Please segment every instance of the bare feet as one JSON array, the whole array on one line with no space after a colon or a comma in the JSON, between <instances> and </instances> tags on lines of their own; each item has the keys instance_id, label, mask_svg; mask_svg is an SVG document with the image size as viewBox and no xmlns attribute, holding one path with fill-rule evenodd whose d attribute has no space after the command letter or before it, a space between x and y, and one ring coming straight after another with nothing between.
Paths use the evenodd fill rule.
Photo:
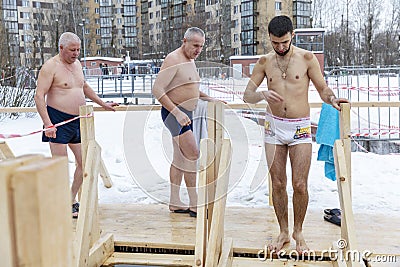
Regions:
<instances>
[{"instance_id":1,"label":"bare feet","mask_svg":"<svg viewBox=\"0 0 400 267\"><path fill-rule=\"evenodd\" d=\"M290 238L288 233L285 233L281 232L279 236L273 241L268 245L268 249L269 249L271 253L277 253L283 248L285 244L290 242Z\"/></svg>"},{"instance_id":2,"label":"bare feet","mask_svg":"<svg viewBox=\"0 0 400 267\"><path fill-rule=\"evenodd\" d=\"M302 232L293 232L292 236L293 238L296 242L296 251L301 255L306 253L310 250L309 249L307 245L303 236Z\"/></svg>"}]
</instances>

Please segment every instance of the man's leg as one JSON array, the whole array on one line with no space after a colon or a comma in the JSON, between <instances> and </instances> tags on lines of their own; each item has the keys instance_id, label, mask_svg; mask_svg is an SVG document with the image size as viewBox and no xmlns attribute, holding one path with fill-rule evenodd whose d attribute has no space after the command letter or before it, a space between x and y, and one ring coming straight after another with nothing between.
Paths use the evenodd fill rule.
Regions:
<instances>
[{"instance_id":1,"label":"man's leg","mask_svg":"<svg viewBox=\"0 0 400 267\"><path fill-rule=\"evenodd\" d=\"M193 211L197 211L197 195L196 184L197 164L197 160L199 156L199 153L195 139L192 131L186 131L186 132L178 136L174 139L179 147L179 150L181 162L181 166L178 166L183 172L186 185L189 197L189 208Z\"/></svg>"},{"instance_id":2,"label":"man's leg","mask_svg":"<svg viewBox=\"0 0 400 267\"><path fill-rule=\"evenodd\" d=\"M280 235L267 247L272 251L273 249L276 253L280 251L286 243L290 242L290 239L288 227L288 197L286 189L287 184L286 167L288 150L288 146L269 144L265 143L265 148L266 156L272 183L272 196L275 213L279 224L280 230Z\"/></svg>"},{"instance_id":3,"label":"man's leg","mask_svg":"<svg viewBox=\"0 0 400 267\"><path fill-rule=\"evenodd\" d=\"M289 147L289 155L291 163L292 171L293 198L294 220L294 227L292 236L296 242L296 249L300 254L308 250L309 250L304 239L302 232L302 227L305 217L308 205L308 176L311 162L312 148L311 144L300 144Z\"/></svg>"},{"instance_id":4,"label":"man's leg","mask_svg":"<svg viewBox=\"0 0 400 267\"><path fill-rule=\"evenodd\" d=\"M170 184L171 182L170 191L170 200L169 209L172 211L180 209L186 209L185 204L181 202L180 195L180 188L182 180L183 175L183 171L178 167L183 165L182 161L183 162L182 156L179 147L178 143L175 136L175 138L172 138L173 148L173 162L171 163L170 170Z\"/></svg>"},{"instance_id":5,"label":"man's leg","mask_svg":"<svg viewBox=\"0 0 400 267\"><path fill-rule=\"evenodd\" d=\"M77 202L76 201L76 196L82 184L83 180L83 170L82 163L81 144L79 143L77 144L69 144L69 146L75 157L75 161L76 167L74 174L74 179L71 188L71 192L73 203Z\"/></svg>"},{"instance_id":6,"label":"man's leg","mask_svg":"<svg viewBox=\"0 0 400 267\"><path fill-rule=\"evenodd\" d=\"M68 156L67 151L67 144L64 144L54 143L51 142L49 143L52 156ZM74 191L74 187L76 187L76 181L77 171L75 171L73 185L72 183L71 190L72 199L71 197L72 204L76 203L75 198L76 194L79 188L75 190ZM78 215L77 212L73 212L73 215L72 213L73 218L77 218ZM82 184L82 171L80 171L80 178ZM79 165L81 166L82 164L80 163Z\"/></svg>"}]
</instances>

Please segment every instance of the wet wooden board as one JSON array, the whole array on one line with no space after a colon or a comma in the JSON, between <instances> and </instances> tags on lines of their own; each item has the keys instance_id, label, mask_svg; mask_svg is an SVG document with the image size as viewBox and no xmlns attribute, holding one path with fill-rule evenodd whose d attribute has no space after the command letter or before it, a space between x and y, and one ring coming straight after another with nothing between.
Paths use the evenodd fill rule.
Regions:
<instances>
[{"instance_id":1,"label":"wet wooden board","mask_svg":"<svg viewBox=\"0 0 400 267\"><path fill-rule=\"evenodd\" d=\"M169 248L194 250L196 220L187 214L170 213L166 205L151 205L125 204L121 205L109 204L100 204L100 226L104 233L113 233L116 245L128 245ZM272 207L259 208L237 207L227 207L225 219L225 238L233 238L234 253L255 253L261 249L278 234L278 226ZM376 254L393 254L400 255L400 232L398 226L400 218L391 216L359 214L355 213L354 217L357 231L356 235L361 251L368 250ZM311 250L319 251L328 250L334 242L340 239L340 227L323 220L323 210L320 211L309 210L304 223L304 235ZM292 229L292 210L289 214L290 229ZM289 250L294 249L295 245L293 239L290 246L285 249ZM400 263L400 256L397 261Z\"/></svg>"}]
</instances>

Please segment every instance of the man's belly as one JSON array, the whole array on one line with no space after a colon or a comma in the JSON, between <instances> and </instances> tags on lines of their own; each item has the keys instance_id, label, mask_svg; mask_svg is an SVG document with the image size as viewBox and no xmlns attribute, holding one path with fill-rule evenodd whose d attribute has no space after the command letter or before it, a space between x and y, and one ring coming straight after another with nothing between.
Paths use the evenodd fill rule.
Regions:
<instances>
[{"instance_id":1,"label":"man's belly","mask_svg":"<svg viewBox=\"0 0 400 267\"><path fill-rule=\"evenodd\" d=\"M309 117L310 115L310 107L308 102L299 102L293 103L284 101L283 103L275 104L274 105L270 104L267 107L267 112L269 112L274 115L283 118L300 118Z\"/></svg>"},{"instance_id":2,"label":"man's belly","mask_svg":"<svg viewBox=\"0 0 400 267\"><path fill-rule=\"evenodd\" d=\"M196 86L196 88L177 88L167 93L167 95L171 100L175 104L180 106L189 111L193 111L196 107L198 102L199 96L199 91Z\"/></svg>"},{"instance_id":3,"label":"man's belly","mask_svg":"<svg viewBox=\"0 0 400 267\"><path fill-rule=\"evenodd\" d=\"M79 107L86 104L86 101L82 90L74 90L74 92L70 91L66 92L66 90L63 91L50 93L47 96L47 105L48 105L60 111L73 115L78 115L79 113Z\"/></svg>"}]
</instances>

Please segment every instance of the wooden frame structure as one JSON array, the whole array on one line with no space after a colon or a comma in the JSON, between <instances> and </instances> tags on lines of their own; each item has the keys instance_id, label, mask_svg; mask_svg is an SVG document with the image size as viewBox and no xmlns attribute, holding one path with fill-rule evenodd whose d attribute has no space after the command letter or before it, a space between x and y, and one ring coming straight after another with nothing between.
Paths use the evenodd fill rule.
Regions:
<instances>
[{"instance_id":1,"label":"wooden frame structure","mask_svg":"<svg viewBox=\"0 0 400 267\"><path fill-rule=\"evenodd\" d=\"M101 148L95 139L94 120L93 116L81 119L81 130L84 173L84 178L81 194L81 208L74 239L69 238L65 233L72 229L71 218L60 215L63 221L57 221L62 230L57 245L53 245L46 235L36 236L26 229L25 220L37 225L46 220L36 215L25 218L25 213L17 212L16 207L26 211L35 205L36 209L40 208L41 199L37 197L33 205L24 207L21 194L33 191L40 191L40 183L29 183L27 187L16 191L15 196L10 196L10 186L25 185L21 181L29 176L38 179L43 179L49 171L55 172L68 181L65 167L67 163L64 158L44 159L40 156L35 155L0 161L0 213L0 231L6 238L2 239L0 246L0 257L6 260L6 266L21 266L18 256L22 255L26 256L27 261L40 260L44 262L59 262L50 266L109 266L116 263L115 258L128 264L151 264L167 266L205 266L209 267L238 266L291 266L281 261L262 262L244 258L236 259L233 254L234 240L224 237L224 215L232 149L230 140L224 139L224 106L219 103L210 103L208 107L208 126L209 138L201 141L201 151L199 177L199 202L196 232L195 255L151 254L142 255L143 261L138 260L141 256L136 253L136 260L132 261L128 253L121 254L114 252L114 239L112 234L102 233L99 226L97 180L99 172L103 179L109 178L101 159ZM341 253L356 251L358 246L355 234L355 230L351 199L350 104L342 104L340 115L340 124L341 138L335 142L334 149L335 164L342 217L341 238L347 242ZM54 197L60 196L57 214L70 214L69 194L64 180L63 188L55 184ZM352 267L361 266L360 263L347 258L348 260L296 263L296 266L343 266ZM33 256L28 250L32 240L47 245L53 256L38 250ZM0 142L0 160L14 158L13 153L5 142ZM82 106L79 115L93 114L93 106ZM356 103L352 106L386 106L381 103L364 104ZM152 106L134 108L134 110L152 110ZM249 105L231 105L234 108L249 108ZM250 105L250 108L260 108L264 105ZM54 225L43 224L51 229ZM161 244L157 244L162 248L169 247ZM393 106L400 106L396 101ZM111 181L107 184L111 187Z\"/></svg>"}]
</instances>

